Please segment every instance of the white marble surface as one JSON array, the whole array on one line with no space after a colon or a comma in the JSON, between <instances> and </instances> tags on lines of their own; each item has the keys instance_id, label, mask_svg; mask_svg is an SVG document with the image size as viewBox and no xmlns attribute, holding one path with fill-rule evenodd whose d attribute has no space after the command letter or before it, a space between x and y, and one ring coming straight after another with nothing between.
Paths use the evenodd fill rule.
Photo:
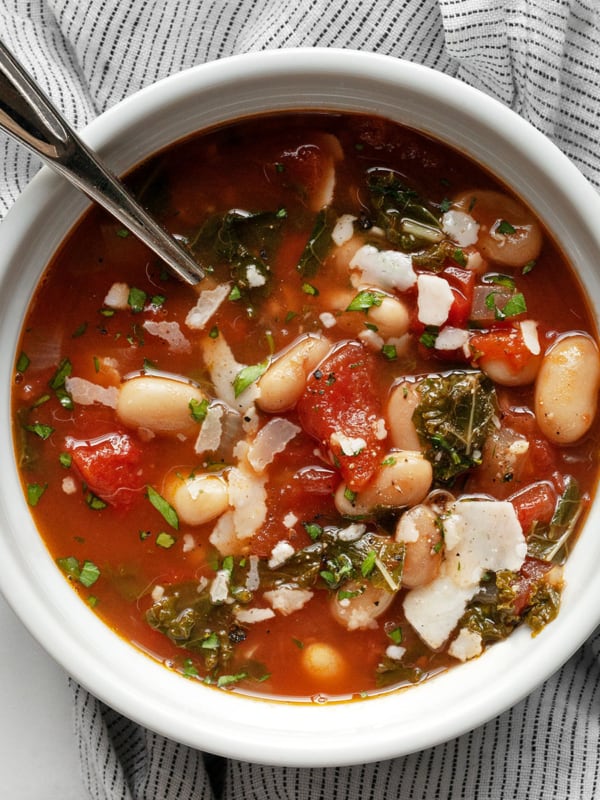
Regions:
<instances>
[{"instance_id":1,"label":"white marble surface","mask_svg":"<svg viewBox=\"0 0 600 800\"><path fill-rule=\"evenodd\" d=\"M80 775L76 741L72 729L71 696L66 674L33 639L0 594L0 796L9 800L85 800L88 796L84 788Z\"/></svg>"}]
</instances>

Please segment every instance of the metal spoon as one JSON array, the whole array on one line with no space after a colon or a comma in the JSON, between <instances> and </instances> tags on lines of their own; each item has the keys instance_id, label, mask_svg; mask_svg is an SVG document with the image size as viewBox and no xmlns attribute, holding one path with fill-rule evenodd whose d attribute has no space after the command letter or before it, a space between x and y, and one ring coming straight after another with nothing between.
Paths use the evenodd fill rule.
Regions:
<instances>
[{"instance_id":1,"label":"metal spoon","mask_svg":"<svg viewBox=\"0 0 600 800\"><path fill-rule=\"evenodd\" d=\"M111 173L94 152L85 145L32 79L0 41L0 128L24 145L54 170L65 177L75 186L108 211L158 255L176 275L192 286L196 284L204 277L204 272L187 251L156 222L133 197L115 175Z\"/></svg>"}]
</instances>

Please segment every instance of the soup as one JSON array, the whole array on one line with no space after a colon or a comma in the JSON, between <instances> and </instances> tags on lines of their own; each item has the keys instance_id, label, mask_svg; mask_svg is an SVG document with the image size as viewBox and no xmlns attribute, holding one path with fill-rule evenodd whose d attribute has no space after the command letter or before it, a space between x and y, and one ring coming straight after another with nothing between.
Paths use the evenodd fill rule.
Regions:
<instances>
[{"instance_id":1,"label":"soup","mask_svg":"<svg viewBox=\"0 0 600 800\"><path fill-rule=\"evenodd\" d=\"M389 121L360 115L305 113L252 118L205 132L154 157L129 178L142 201L193 253L208 275L195 289L180 283L120 225L95 208L74 229L42 277L23 327L13 392L15 446L25 494L47 549L83 600L121 637L189 679L224 689L291 699L358 697L413 684L478 655L524 623L536 634L559 613L562 569L596 485L598 355L592 318L575 274L547 231L525 206L485 170L439 142Z\"/></svg>"}]
</instances>

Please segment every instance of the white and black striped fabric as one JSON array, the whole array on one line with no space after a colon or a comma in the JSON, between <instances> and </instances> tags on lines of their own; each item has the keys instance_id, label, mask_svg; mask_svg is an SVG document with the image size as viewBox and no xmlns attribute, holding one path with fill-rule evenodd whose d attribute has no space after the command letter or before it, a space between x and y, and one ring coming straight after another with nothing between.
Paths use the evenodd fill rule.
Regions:
<instances>
[{"instance_id":1,"label":"white and black striped fabric","mask_svg":"<svg viewBox=\"0 0 600 800\"><path fill-rule=\"evenodd\" d=\"M375 51L425 64L451 74L499 98L552 138L600 190L600 2L594 0L286 0L0 0L0 35L77 129L120 99L155 80L189 66L240 52L292 46L339 46ZM276 768L225 760L184 747L143 729L105 706L74 683L74 718L85 785L92 800L284 800L364 800L390 798L401 800L526 800L541 798L589 800L600 796L600 634L599 630L554 677L520 704L488 724L454 741L404 758L362 766L311 770ZM38 162L3 136L0 140L0 215L5 213L38 168Z\"/></svg>"}]
</instances>

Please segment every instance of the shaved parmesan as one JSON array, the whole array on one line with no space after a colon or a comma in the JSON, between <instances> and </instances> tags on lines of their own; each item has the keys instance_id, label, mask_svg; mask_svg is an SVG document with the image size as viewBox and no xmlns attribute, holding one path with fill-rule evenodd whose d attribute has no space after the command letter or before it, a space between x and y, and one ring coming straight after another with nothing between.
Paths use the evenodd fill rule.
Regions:
<instances>
[{"instance_id":1,"label":"shaved parmesan","mask_svg":"<svg viewBox=\"0 0 600 800\"><path fill-rule=\"evenodd\" d=\"M260 473L272 462L276 455L284 451L287 445L301 430L297 425L282 417L275 417L260 429L254 441L250 446L248 452L248 461L255 471Z\"/></svg>"},{"instance_id":2,"label":"shaved parmesan","mask_svg":"<svg viewBox=\"0 0 600 800\"><path fill-rule=\"evenodd\" d=\"M528 350L534 355L540 355L541 349L537 327L537 322L533 320L524 320L520 322L520 327L523 340Z\"/></svg>"},{"instance_id":3,"label":"shaved parmesan","mask_svg":"<svg viewBox=\"0 0 600 800\"><path fill-rule=\"evenodd\" d=\"M451 307L454 301L454 296L447 280L436 275L425 273L419 275L417 279L418 295L418 320L425 325L441 326L446 322Z\"/></svg>"},{"instance_id":4,"label":"shaved parmesan","mask_svg":"<svg viewBox=\"0 0 600 800\"><path fill-rule=\"evenodd\" d=\"M161 600L164 595L164 587L158 584L153 587L151 594L152 602L157 602Z\"/></svg>"},{"instance_id":5,"label":"shaved parmesan","mask_svg":"<svg viewBox=\"0 0 600 800\"><path fill-rule=\"evenodd\" d=\"M366 329L359 332L357 338L373 351L378 353L382 349L385 343L384 339L375 331L371 329Z\"/></svg>"},{"instance_id":6,"label":"shaved parmesan","mask_svg":"<svg viewBox=\"0 0 600 800\"><path fill-rule=\"evenodd\" d=\"M464 329L457 328L450 326L445 326L438 334L435 341L435 350L451 351L463 348L469 342L469 332Z\"/></svg>"},{"instance_id":7,"label":"shaved parmesan","mask_svg":"<svg viewBox=\"0 0 600 800\"><path fill-rule=\"evenodd\" d=\"M215 338L206 337L202 342L201 347L204 360L214 386L215 394L231 407L243 412L251 406L260 393L256 382L252 383L236 398L233 386L235 378L245 365L237 362L224 336L220 335Z\"/></svg>"},{"instance_id":8,"label":"shaved parmesan","mask_svg":"<svg viewBox=\"0 0 600 800\"><path fill-rule=\"evenodd\" d=\"M230 510L221 515L214 527L209 537L209 541L219 552L223 557L232 554L236 555L242 552L242 548L241 541L237 538L234 522L234 512Z\"/></svg>"},{"instance_id":9,"label":"shaved parmesan","mask_svg":"<svg viewBox=\"0 0 600 800\"><path fill-rule=\"evenodd\" d=\"M334 431L330 437L330 446L335 446L339 447L343 455L348 456L354 456L359 454L367 445L366 441L360 437L349 437L339 431Z\"/></svg>"},{"instance_id":10,"label":"shaved parmesan","mask_svg":"<svg viewBox=\"0 0 600 800\"><path fill-rule=\"evenodd\" d=\"M206 289L201 292L195 305L191 308L186 317L185 323L190 329L199 330L203 329L224 300L226 299L230 292L230 283L220 285L213 289Z\"/></svg>"},{"instance_id":11,"label":"shaved parmesan","mask_svg":"<svg viewBox=\"0 0 600 800\"><path fill-rule=\"evenodd\" d=\"M324 156L320 165L320 182L315 186L314 191L308 198L308 203L311 210L316 212L327 206L332 204L334 193L336 176L335 169L335 162L343 159L343 151L339 140L333 134L326 134L319 138L319 148L322 152Z\"/></svg>"},{"instance_id":12,"label":"shaved parmesan","mask_svg":"<svg viewBox=\"0 0 600 800\"><path fill-rule=\"evenodd\" d=\"M146 320L142 327L150 334L159 337L168 343L170 349L179 352L191 352L191 345L189 341L182 332L177 322Z\"/></svg>"},{"instance_id":13,"label":"shaved parmesan","mask_svg":"<svg viewBox=\"0 0 600 800\"><path fill-rule=\"evenodd\" d=\"M458 635L451 643L448 649L449 654L463 662L479 655L483 650L483 642L480 634L465 628L461 628Z\"/></svg>"},{"instance_id":14,"label":"shaved parmesan","mask_svg":"<svg viewBox=\"0 0 600 800\"><path fill-rule=\"evenodd\" d=\"M249 287L253 288L257 288L266 284L266 277L261 273L256 264L249 264L246 268L246 277Z\"/></svg>"},{"instance_id":15,"label":"shaved parmesan","mask_svg":"<svg viewBox=\"0 0 600 800\"><path fill-rule=\"evenodd\" d=\"M332 239L337 246L341 246L350 240L354 234L354 228L353 224L356 219L355 216L348 214L342 214L337 220L334 226L331 236Z\"/></svg>"},{"instance_id":16,"label":"shaved parmesan","mask_svg":"<svg viewBox=\"0 0 600 800\"><path fill-rule=\"evenodd\" d=\"M406 648L399 645L389 645L386 649L385 653L387 657L393 660L401 661L404 656L406 652Z\"/></svg>"},{"instance_id":17,"label":"shaved parmesan","mask_svg":"<svg viewBox=\"0 0 600 800\"><path fill-rule=\"evenodd\" d=\"M74 480L71 476L66 476L68 477L63 478L61 486L64 493L68 495L73 494L77 492L77 488L76 484Z\"/></svg>"},{"instance_id":18,"label":"shaved parmesan","mask_svg":"<svg viewBox=\"0 0 600 800\"><path fill-rule=\"evenodd\" d=\"M290 511L284 516L283 521L284 526L289 529L293 529L298 522L298 517L294 513Z\"/></svg>"},{"instance_id":19,"label":"shaved parmesan","mask_svg":"<svg viewBox=\"0 0 600 800\"><path fill-rule=\"evenodd\" d=\"M249 564L245 587L250 591L256 591L260 586L260 576L258 568L259 562L258 556L254 555L250 555L248 560Z\"/></svg>"},{"instance_id":20,"label":"shaved parmesan","mask_svg":"<svg viewBox=\"0 0 600 800\"><path fill-rule=\"evenodd\" d=\"M527 545L513 505L508 501L478 500L469 501L463 500L453 504L449 516L444 520L445 558L442 570L460 587L477 587L484 572L488 570L495 572L504 569L517 571L522 566L527 550Z\"/></svg>"},{"instance_id":21,"label":"shaved parmesan","mask_svg":"<svg viewBox=\"0 0 600 800\"><path fill-rule=\"evenodd\" d=\"M334 327L337 323L336 317L330 312L324 312L319 315L319 319L324 328L328 329Z\"/></svg>"},{"instance_id":22,"label":"shaved parmesan","mask_svg":"<svg viewBox=\"0 0 600 800\"><path fill-rule=\"evenodd\" d=\"M366 283L388 290L396 289L400 291L404 291L412 287L416 281L416 274L413 269L411 256L395 250L379 250L371 245L363 245L354 255L350 263L351 268L357 270L361 273L360 283Z\"/></svg>"},{"instance_id":23,"label":"shaved parmesan","mask_svg":"<svg viewBox=\"0 0 600 800\"><path fill-rule=\"evenodd\" d=\"M226 570L218 570L211 584L209 591L210 598L212 603L222 603L226 601L229 594L230 572Z\"/></svg>"},{"instance_id":24,"label":"shaved parmesan","mask_svg":"<svg viewBox=\"0 0 600 800\"><path fill-rule=\"evenodd\" d=\"M118 389L115 387L104 387L82 378L68 376L65 380L65 388L73 400L74 403L82 405L91 405L96 403L116 409L118 397Z\"/></svg>"},{"instance_id":25,"label":"shaved parmesan","mask_svg":"<svg viewBox=\"0 0 600 800\"><path fill-rule=\"evenodd\" d=\"M267 514L265 480L249 470L244 464L239 466L231 468L228 474L229 498L230 504L233 508L233 520L236 536L240 539L244 540L253 536L260 527L264 524Z\"/></svg>"},{"instance_id":26,"label":"shaved parmesan","mask_svg":"<svg viewBox=\"0 0 600 800\"><path fill-rule=\"evenodd\" d=\"M527 546L513 506L509 501L478 500L462 500L453 504L444 520L445 557L441 567L440 575L427 585L413 589L406 594L403 607L408 621L423 641L434 649L441 647L453 631L463 614L467 603L477 592L484 572L504 569L517 571L522 565L526 556ZM461 640L456 646L456 652L467 652L465 642Z\"/></svg>"},{"instance_id":27,"label":"shaved parmesan","mask_svg":"<svg viewBox=\"0 0 600 800\"><path fill-rule=\"evenodd\" d=\"M345 528L337 530L336 537L338 540L346 542L354 541L360 538L365 533L367 528L365 524L361 523L352 523Z\"/></svg>"},{"instance_id":28,"label":"shaved parmesan","mask_svg":"<svg viewBox=\"0 0 600 800\"><path fill-rule=\"evenodd\" d=\"M246 609L242 608L235 613L237 620L242 623L251 624L261 622L274 617L276 612L269 608L252 608Z\"/></svg>"},{"instance_id":29,"label":"shaved parmesan","mask_svg":"<svg viewBox=\"0 0 600 800\"><path fill-rule=\"evenodd\" d=\"M280 541L272 549L270 558L268 562L269 569L274 569L280 566L292 556L295 551L292 545L286 541Z\"/></svg>"},{"instance_id":30,"label":"shaved parmesan","mask_svg":"<svg viewBox=\"0 0 600 800\"><path fill-rule=\"evenodd\" d=\"M378 418L372 425L375 436L378 440L382 441L387 438L388 433L386 423L383 418Z\"/></svg>"},{"instance_id":31,"label":"shaved parmesan","mask_svg":"<svg viewBox=\"0 0 600 800\"><path fill-rule=\"evenodd\" d=\"M453 210L448 210L442 217L442 229L449 237L461 247L466 247L476 243L478 239L479 229L479 225L472 216L463 211Z\"/></svg>"},{"instance_id":32,"label":"shaved parmesan","mask_svg":"<svg viewBox=\"0 0 600 800\"><path fill-rule=\"evenodd\" d=\"M313 591L283 586L273 590L264 593L264 597L275 610L286 616L299 610L311 600L314 595Z\"/></svg>"},{"instance_id":33,"label":"shaved parmesan","mask_svg":"<svg viewBox=\"0 0 600 800\"><path fill-rule=\"evenodd\" d=\"M453 631L464 612L467 604L474 592L473 587L465 588L460 587L449 577L442 575L428 584L411 590L406 594L403 605L404 610L407 620L421 639L433 649L441 647Z\"/></svg>"},{"instance_id":34,"label":"shaved parmesan","mask_svg":"<svg viewBox=\"0 0 600 800\"><path fill-rule=\"evenodd\" d=\"M115 282L111 287L105 297L103 303L104 307L120 310L127 310L129 303L129 296L130 288L127 283Z\"/></svg>"},{"instance_id":35,"label":"shaved parmesan","mask_svg":"<svg viewBox=\"0 0 600 800\"><path fill-rule=\"evenodd\" d=\"M396 540L400 542L410 543L419 541L420 532L415 521L415 515L411 513L406 513L401 516L396 529Z\"/></svg>"},{"instance_id":36,"label":"shaved parmesan","mask_svg":"<svg viewBox=\"0 0 600 800\"><path fill-rule=\"evenodd\" d=\"M221 442L223 430L222 419L225 409L221 404L214 403L209 406L198 436L194 445L194 449L197 454L201 454L205 452L213 452L217 450Z\"/></svg>"}]
</instances>

